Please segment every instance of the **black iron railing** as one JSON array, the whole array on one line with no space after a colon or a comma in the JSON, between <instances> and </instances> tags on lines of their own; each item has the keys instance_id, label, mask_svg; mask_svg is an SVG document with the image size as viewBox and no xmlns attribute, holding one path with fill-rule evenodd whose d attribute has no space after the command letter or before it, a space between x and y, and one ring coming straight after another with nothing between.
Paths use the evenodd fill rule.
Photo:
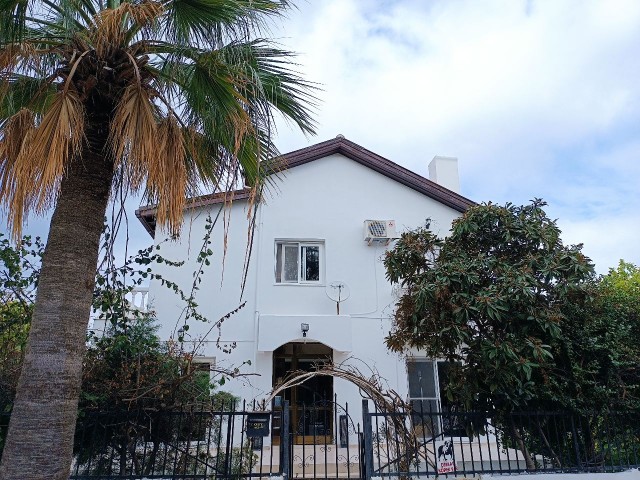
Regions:
<instances>
[{"instance_id":1,"label":"black iron railing","mask_svg":"<svg viewBox=\"0 0 640 480\"><path fill-rule=\"evenodd\" d=\"M79 419L75 438L74 459L71 474L71 479L142 478L221 479L261 477L281 475L281 458L273 458L274 449L265 449L262 434L248 437L248 422L255 409L248 409L245 403L239 409L234 402L213 407L182 408L171 411L154 411L148 410L97 412L85 411L83 418ZM262 421L271 417L271 412L262 412Z\"/></svg>"},{"instance_id":2,"label":"black iron railing","mask_svg":"<svg viewBox=\"0 0 640 480\"><path fill-rule=\"evenodd\" d=\"M362 427L353 421L347 404L341 405L335 399L310 405L289 406L287 402L272 411L261 411L254 405L232 403L159 411L148 410L100 412L84 411L77 424L71 479L234 479L279 476L286 478L359 478L366 479L450 475L502 474L554 472L614 472L640 467L640 412L594 412L581 415L563 412L520 412L502 415L459 411L379 411L366 399L362 406ZM8 415L0 415L0 448L8 423Z\"/></svg>"},{"instance_id":3,"label":"black iron railing","mask_svg":"<svg viewBox=\"0 0 640 480\"><path fill-rule=\"evenodd\" d=\"M486 473L509 474L529 472L614 472L640 467L640 412L603 412L581 415L564 412L520 412L499 415L474 412L452 411L373 412L368 413L368 402L364 401L364 438L371 443L364 463L368 466L366 478L418 475L426 477L447 474L470 475Z\"/></svg>"}]
</instances>

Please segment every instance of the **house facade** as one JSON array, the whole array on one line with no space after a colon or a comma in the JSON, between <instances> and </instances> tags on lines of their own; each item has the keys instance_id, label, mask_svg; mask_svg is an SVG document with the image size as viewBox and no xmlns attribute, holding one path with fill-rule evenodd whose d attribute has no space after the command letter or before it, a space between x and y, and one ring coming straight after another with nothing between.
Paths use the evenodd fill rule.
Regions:
<instances>
[{"instance_id":1,"label":"house facade","mask_svg":"<svg viewBox=\"0 0 640 480\"><path fill-rule=\"evenodd\" d=\"M190 319L184 328L184 301L156 280L150 283L148 302L161 324L160 334L164 339L184 337L183 349L195 349L200 362L214 364L217 368L238 369L242 375L223 387L243 399L263 399L291 370L310 370L324 361L355 366L366 375L375 372L402 397L439 406L438 365L417 351L410 358L387 351L383 341L390 329L396 296L384 273L383 258L401 232L419 227L429 218L432 230L445 237L453 220L474 203L453 191L458 188L456 159L436 157L429 166L431 181L341 137L287 154L280 158L282 170L271 175L272 181L259 204L252 201L247 190L194 198L186 212L181 234L176 240L155 226L153 207L140 208L137 215L166 259L185 262L178 268L159 264L156 272L179 285L187 294L191 290L208 221L214 220L209 247L213 252L209 265L204 266L196 297L199 312L213 322L236 310L218 329L207 323ZM340 379L321 376L282 394L291 404L293 429L301 420L303 406L337 398L338 406L329 402L329 409L349 410L352 419L360 419L361 396L356 387ZM335 422L314 418L298 433L302 435L335 434ZM326 416L334 418L336 412L330 410Z\"/></svg>"}]
</instances>

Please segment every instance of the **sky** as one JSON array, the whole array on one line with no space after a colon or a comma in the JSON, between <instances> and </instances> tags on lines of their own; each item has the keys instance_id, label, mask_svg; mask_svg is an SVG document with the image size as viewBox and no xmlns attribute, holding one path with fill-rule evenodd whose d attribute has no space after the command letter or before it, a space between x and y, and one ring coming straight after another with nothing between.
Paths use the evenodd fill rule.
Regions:
<instances>
[{"instance_id":1,"label":"sky","mask_svg":"<svg viewBox=\"0 0 640 480\"><path fill-rule=\"evenodd\" d=\"M475 201L523 204L536 197L548 201L547 214L558 221L565 244L584 243L584 252L593 259L599 272L604 273L622 258L640 265L640 1L550 0L546 1L408 0L310 0L302 3L273 33L283 45L299 53L299 69L309 79L321 84L317 137L307 139L283 123L276 142L282 153L341 135L426 177L428 164L435 154L458 157L462 194Z\"/></svg>"},{"instance_id":2,"label":"sky","mask_svg":"<svg viewBox=\"0 0 640 480\"><path fill-rule=\"evenodd\" d=\"M270 34L283 46L299 53L297 70L320 87L317 136L308 138L284 122L280 122L275 144L284 153L341 135L426 177L428 164L435 154L458 157L462 194L474 201L523 204L536 197L548 201L547 213L558 220L566 244L584 243L584 252L594 260L598 272L604 273L622 258L640 265L640 17L640 0L546 0L298 0L297 8L271 28ZM137 206L134 200L128 202L130 250L147 246L151 240L132 214ZM25 231L41 231L46 220L33 219Z\"/></svg>"}]
</instances>

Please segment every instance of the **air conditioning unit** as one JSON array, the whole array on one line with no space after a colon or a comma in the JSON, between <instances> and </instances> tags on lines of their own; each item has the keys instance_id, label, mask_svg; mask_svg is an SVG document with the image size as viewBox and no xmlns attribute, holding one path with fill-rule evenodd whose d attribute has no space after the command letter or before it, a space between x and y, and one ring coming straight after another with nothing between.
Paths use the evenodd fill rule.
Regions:
<instances>
[{"instance_id":1,"label":"air conditioning unit","mask_svg":"<svg viewBox=\"0 0 640 480\"><path fill-rule=\"evenodd\" d=\"M374 243L388 245L392 239L398 238L396 231L395 220L364 220L364 240L370 245Z\"/></svg>"}]
</instances>

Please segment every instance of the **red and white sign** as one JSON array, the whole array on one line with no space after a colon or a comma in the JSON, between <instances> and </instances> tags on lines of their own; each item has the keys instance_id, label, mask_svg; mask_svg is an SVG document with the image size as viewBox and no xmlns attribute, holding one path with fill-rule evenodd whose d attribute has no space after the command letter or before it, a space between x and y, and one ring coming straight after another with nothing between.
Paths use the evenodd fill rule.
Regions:
<instances>
[{"instance_id":1,"label":"red and white sign","mask_svg":"<svg viewBox=\"0 0 640 480\"><path fill-rule=\"evenodd\" d=\"M436 442L435 445L436 465L438 474L451 473L455 472L456 468L454 454L453 442L449 440Z\"/></svg>"}]
</instances>

